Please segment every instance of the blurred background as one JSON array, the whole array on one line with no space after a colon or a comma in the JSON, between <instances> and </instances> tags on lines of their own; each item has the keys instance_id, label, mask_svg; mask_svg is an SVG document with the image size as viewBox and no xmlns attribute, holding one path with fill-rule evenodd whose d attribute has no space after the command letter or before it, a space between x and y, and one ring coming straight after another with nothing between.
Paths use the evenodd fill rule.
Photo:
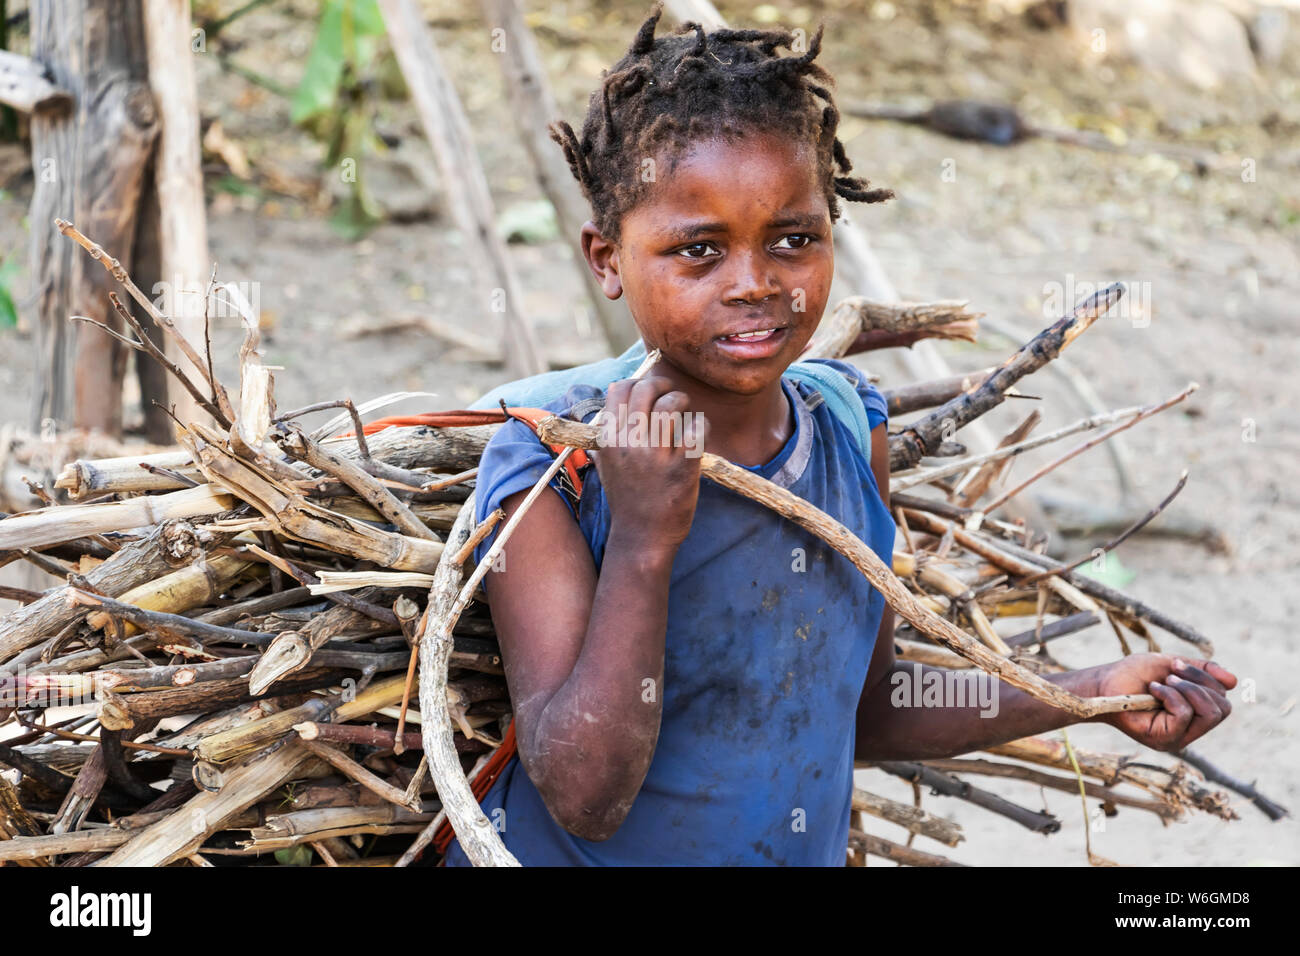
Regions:
<instances>
[{"instance_id":1,"label":"blurred background","mask_svg":"<svg viewBox=\"0 0 1300 956\"><path fill-rule=\"evenodd\" d=\"M836 77L842 139L857 173L899 196L885 205L847 207L887 285L902 300L961 299L985 314L978 343L946 342L854 357L887 388L941 367L961 372L995 364L1101 284L1127 282L1127 301L1023 390L1043 399L1044 431L1097 410L1158 401L1197 381L1193 398L1056 473L1034 500L1057 554L1073 559L1160 501L1187 468L1190 482L1166 515L1117 551L1116 583L1195 624L1254 691L1199 749L1284 804L1297 803L1297 700L1300 537L1300 436L1295 427L1300 241L1300 6L1298 0L921 0L717 5L731 26L827 27L819 62ZM462 170L450 187L412 88L376 0L216 0L46 4L0 3L0 203L0 473L7 512L38 505L21 477L48 482L65 460L171 436L154 383L99 331L69 322L70 313L111 320L105 277L51 225L53 209L125 262L146 294L160 298L188 260L184 283L205 283L212 265L250 299L282 410L329 399L425 391L388 412L459 408L528 367L562 367L617 353L634 335L623 312L592 301L558 202L561 191L531 149L547 149L552 177L560 150L538 133L559 116L580 127L588 97L650 9L644 2L414 2L461 104L515 296L508 316L484 296L483 245L467 236L457 212L477 172ZM1295 821L1271 823L1247 804L1235 824L1204 818L1163 828L1132 813L1091 826L1094 852L1131 865L1300 862ZM1064 830L1046 842L957 802L925 801L967 827L962 862L1086 865L1079 800L1062 793L1043 794ZM543 116L514 97L502 55L510 10L524 23L557 114ZM212 362L220 379L237 383L241 317L220 308L209 316ZM141 45L148 15L172 16L172 56ZM1079 727L1076 743L1121 750L1125 741L1107 728ZM992 433L1005 434L1026 411L1016 402L987 416ZM867 771L873 791L911 800L907 784ZM1108 628L1094 627L1089 660L1117 654ZM55 580L25 568L22 587L46 587ZM838 275L836 295L873 294ZM536 354L519 351L522 327L534 330ZM1010 478L1025 477L1048 456L1015 465ZM117 105L90 116L87 101ZM35 87L27 109L11 105Z\"/></svg>"}]
</instances>

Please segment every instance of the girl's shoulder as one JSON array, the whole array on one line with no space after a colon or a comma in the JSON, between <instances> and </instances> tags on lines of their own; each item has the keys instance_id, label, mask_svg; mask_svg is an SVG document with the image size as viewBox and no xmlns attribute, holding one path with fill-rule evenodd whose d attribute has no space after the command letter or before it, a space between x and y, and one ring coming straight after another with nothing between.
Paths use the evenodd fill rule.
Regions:
<instances>
[{"instance_id":1,"label":"girl's shoulder","mask_svg":"<svg viewBox=\"0 0 1300 956\"><path fill-rule=\"evenodd\" d=\"M869 380L866 372L842 359L821 358L803 360L802 364L814 363L832 368L841 374L858 394L864 404L871 429L888 422L888 403L882 391Z\"/></svg>"},{"instance_id":2,"label":"girl's shoulder","mask_svg":"<svg viewBox=\"0 0 1300 956\"><path fill-rule=\"evenodd\" d=\"M516 419L510 419L503 424L488 442L481 456L475 481L475 520L481 522L513 494L530 489L541 479L554 460L554 455L527 424ZM604 390L588 385L570 386L560 397L535 407L585 421L589 420L603 404ZM559 476L552 478L550 482L572 511L572 506L564 493Z\"/></svg>"}]
</instances>

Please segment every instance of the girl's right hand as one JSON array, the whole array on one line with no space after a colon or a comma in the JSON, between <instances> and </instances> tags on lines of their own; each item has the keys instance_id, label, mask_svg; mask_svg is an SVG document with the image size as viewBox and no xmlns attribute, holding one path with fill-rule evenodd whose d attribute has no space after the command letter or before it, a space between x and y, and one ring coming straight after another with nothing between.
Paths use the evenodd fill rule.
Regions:
<instances>
[{"instance_id":1,"label":"girl's right hand","mask_svg":"<svg viewBox=\"0 0 1300 956\"><path fill-rule=\"evenodd\" d=\"M619 380L608 387L600 439L601 445L593 456L611 512L611 535L630 536L638 547L675 551L689 533L698 497L702 458L699 453L707 436L707 421L688 412L689 397L683 391L673 390L671 380L661 376L649 376L639 380ZM636 427L641 415L646 427Z\"/></svg>"}]
</instances>

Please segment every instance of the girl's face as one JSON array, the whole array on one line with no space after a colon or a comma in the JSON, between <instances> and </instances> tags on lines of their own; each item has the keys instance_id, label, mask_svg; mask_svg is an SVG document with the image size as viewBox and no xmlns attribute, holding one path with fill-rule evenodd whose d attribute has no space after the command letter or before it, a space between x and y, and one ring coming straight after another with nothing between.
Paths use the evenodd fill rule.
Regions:
<instances>
[{"instance_id":1,"label":"girl's face","mask_svg":"<svg viewBox=\"0 0 1300 956\"><path fill-rule=\"evenodd\" d=\"M648 349L659 347L668 363L701 383L724 392L753 396L776 382L811 338L825 309L834 270L830 212L818 180L813 147L766 132L748 132L742 140L707 139L689 145L669 175L666 161L656 161L661 180L621 221L621 240L614 248L584 229L584 246L608 296L624 294Z\"/></svg>"}]
</instances>

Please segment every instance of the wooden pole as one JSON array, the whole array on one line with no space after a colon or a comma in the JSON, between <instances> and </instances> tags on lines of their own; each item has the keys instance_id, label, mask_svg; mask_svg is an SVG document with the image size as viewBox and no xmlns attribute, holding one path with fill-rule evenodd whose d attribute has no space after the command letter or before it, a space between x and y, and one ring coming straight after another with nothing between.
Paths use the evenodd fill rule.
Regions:
<instances>
[{"instance_id":1,"label":"wooden pole","mask_svg":"<svg viewBox=\"0 0 1300 956\"><path fill-rule=\"evenodd\" d=\"M150 86L157 104L161 130L154 173L158 203L158 223L162 284L166 298L161 310L172 318L180 334L192 343L202 359L207 362L207 338L204 330L205 292L211 269L206 227L206 213L200 157L199 111L192 56L192 32L189 0L143 0ZM182 422L199 421L207 425L211 420L189 393L172 381L169 385L169 398ZM171 342L166 348L173 359L195 382L207 377Z\"/></svg>"},{"instance_id":2,"label":"wooden pole","mask_svg":"<svg viewBox=\"0 0 1300 956\"><path fill-rule=\"evenodd\" d=\"M37 306L36 345L37 386L32 413L33 430L70 424L120 435L122 423L121 390L128 355L121 343L95 329L80 330L68 317L80 313L120 331L121 322L110 307L106 293L112 280L98 269L85 269L82 257L47 227L55 218L71 218L84 223L130 261L143 178L158 133L157 118L149 87L139 0L36 0L31 7L32 58L59 88L69 93L73 109L39 109L31 118L32 160L36 183L31 204L31 265Z\"/></svg>"},{"instance_id":3,"label":"wooden pole","mask_svg":"<svg viewBox=\"0 0 1300 956\"><path fill-rule=\"evenodd\" d=\"M494 312L504 315L504 355L508 372L515 378L544 372L547 367L531 323L522 307L522 295L503 243L496 230L496 217L486 178L475 151L468 120L418 7L410 0L379 0L392 46L440 168L446 195L470 259L480 266L480 292L464 311L465 324L476 322L479 316Z\"/></svg>"},{"instance_id":4,"label":"wooden pole","mask_svg":"<svg viewBox=\"0 0 1300 956\"><path fill-rule=\"evenodd\" d=\"M599 323L612 354L621 354L640 337L624 301L607 299L581 253L580 232L584 223L591 218L591 210L572 176L561 151L550 139L546 129L549 120L559 115L559 109L549 87L537 45L524 19L518 0L482 0L484 16L490 29L502 31L500 50L495 43L492 48L500 62L512 115L540 186L555 209L561 234L575 251L575 260Z\"/></svg>"}]
</instances>

